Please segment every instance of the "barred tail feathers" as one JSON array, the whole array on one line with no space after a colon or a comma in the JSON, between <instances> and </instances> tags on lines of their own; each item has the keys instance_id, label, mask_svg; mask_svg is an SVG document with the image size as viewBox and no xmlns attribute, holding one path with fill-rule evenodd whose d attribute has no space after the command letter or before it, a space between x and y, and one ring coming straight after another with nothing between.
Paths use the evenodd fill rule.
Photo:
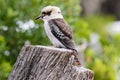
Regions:
<instances>
[{"instance_id":1,"label":"barred tail feathers","mask_svg":"<svg viewBox=\"0 0 120 80\"><path fill-rule=\"evenodd\" d=\"M73 49L74 60L74 64L80 66L81 66L81 62L79 61L77 57L78 53L76 49Z\"/></svg>"}]
</instances>

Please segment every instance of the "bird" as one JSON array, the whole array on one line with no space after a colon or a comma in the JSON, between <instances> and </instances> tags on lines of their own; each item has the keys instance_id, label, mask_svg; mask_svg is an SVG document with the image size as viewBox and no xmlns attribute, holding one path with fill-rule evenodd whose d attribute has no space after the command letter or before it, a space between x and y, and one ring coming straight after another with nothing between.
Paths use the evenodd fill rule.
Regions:
<instances>
[{"instance_id":1,"label":"bird","mask_svg":"<svg viewBox=\"0 0 120 80\"><path fill-rule=\"evenodd\" d=\"M76 57L74 57L75 63L75 65L81 65L80 62L77 57L78 53L76 49L75 48L75 42L73 38L73 33L71 28L67 22L65 21L63 16L59 7L55 6L47 6L45 7L41 10L41 14L34 20L42 20L44 21L44 25L45 31L52 44L57 48L64 48L69 49L73 51L73 55Z\"/></svg>"}]
</instances>

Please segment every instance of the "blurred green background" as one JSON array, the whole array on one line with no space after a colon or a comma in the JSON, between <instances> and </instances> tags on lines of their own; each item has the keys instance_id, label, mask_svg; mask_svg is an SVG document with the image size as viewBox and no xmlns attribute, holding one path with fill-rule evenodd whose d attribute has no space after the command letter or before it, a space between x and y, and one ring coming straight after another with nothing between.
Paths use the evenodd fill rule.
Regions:
<instances>
[{"instance_id":1,"label":"blurred green background","mask_svg":"<svg viewBox=\"0 0 120 80\"><path fill-rule=\"evenodd\" d=\"M84 53L85 57L84 62L85 60L86 67L89 68L94 71L95 75L95 79L93 80L120 80L119 75L120 75L120 21L119 23L120 17L120 5L119 7L120 0L51 0L53 1L47 0L0 0L0 80L7 80L7 79L19 53L21 49L24 44L41 45L51 45L50 41L49 40L44 31L43 25L43 21L35 21L34 19L39 15L42 8L49 5L53 5L57 6L61 9L65 19L71 26L73 30L74 34L74 38L77 45L81 45L83 40L87 40L88 46ZM114 26L117 26L117 29L113 29L116 27ZM119 25L113 25L118 23Z\"/></svg>"}]
</instances>

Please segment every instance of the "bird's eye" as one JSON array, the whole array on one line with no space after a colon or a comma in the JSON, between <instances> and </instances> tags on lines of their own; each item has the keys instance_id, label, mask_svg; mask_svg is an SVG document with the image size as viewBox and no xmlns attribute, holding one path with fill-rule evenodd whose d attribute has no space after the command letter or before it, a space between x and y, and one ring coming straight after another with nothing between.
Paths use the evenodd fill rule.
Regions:
<instances>
[{"instance_id":1,"label":"bird's eye","mask_svg":"<svg viewBox=\"0 0 120 80\"><path fill-rule=\"evenodd\" d=\"M46 12L42 12L42 14L46 14Z\"/></svg>"},{"instance_id":2,"label":"bird's eye","mask_svg":"<svg viewBox=\"0 0 120 80\"><path fill-rule=\"evenodd\" d=\"M49 12L42 12L42 14L50 16L51 12L52 11L47 11Z\"/></svg>"},{"instance_id":3,"label":"bird's eye","mask_svg":"<svg viewBox=\"0 0 120 80\"><path fill-rule=\"evenodd\" d=\"M51 11L47 12L47 13L48 17L51 13Z\"/></svg>"}]
</instances>

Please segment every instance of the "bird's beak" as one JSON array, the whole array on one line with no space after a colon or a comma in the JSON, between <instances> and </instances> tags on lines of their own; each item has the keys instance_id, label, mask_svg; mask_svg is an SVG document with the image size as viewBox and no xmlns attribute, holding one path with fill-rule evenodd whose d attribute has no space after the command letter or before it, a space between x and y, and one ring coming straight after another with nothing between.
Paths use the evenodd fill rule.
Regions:
<instances>
[{"instance_id":1,"label":"bird's beak","mask_svg":"<svg viewBox=\"0 0 120 80\"><path fill-rule=\"evenodd\" d=\"M42 13L40 16L39 16L34 20L40 20L38 19L42 20L44 16Z\"/></svg>"}]
</instances>

